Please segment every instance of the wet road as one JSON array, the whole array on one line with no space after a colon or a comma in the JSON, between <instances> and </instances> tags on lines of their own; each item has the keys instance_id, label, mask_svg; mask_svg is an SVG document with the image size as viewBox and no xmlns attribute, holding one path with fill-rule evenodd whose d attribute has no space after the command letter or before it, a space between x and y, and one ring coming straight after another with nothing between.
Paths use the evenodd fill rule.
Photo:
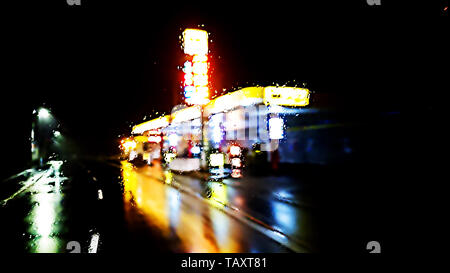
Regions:
<instances>
[{"instance_id":1,"label":"wet road","mask_svg":"<svg viewBox=\"0 0 450 273\"><path fill-rule=\"evenodd\" d=\"M245 176L240 179L210 180L205 174L195 173L184 175L169 172L158 164L137 167L127 162L112 158L83 157L67 161L54 161L40 169L30 169L0 183L0 240L3 245L0 252L14 253L45 252L119 253L228 252L323 252L348 251L365 252L367 242L379 238L387 238L386 218L395 220L390 210L389 199L378 202L373 202L375 196L380 196L386 189L378 184L361 183L362 171L349 177L350 170L342 167L337 168L317 169L310 167L298 170L300 176Z\"/></svg>"},{"instance_id":2,"label":"wet road","mask_svg":"<svg viewBox=\"0 0 450 273\"><path fill-rule=\"evenodd\" d=\"M163 169L160 165L136 167L125 161L110 160L90 158L68 162L53 161L43 169L31 169L7 181L2 182L2 203L0 209L1 220L10 223L1 227L0 237L5 244L4 250L10 252L84 252L126 253L133 252L249 252L308 252L307 243L300 244L292 238L305 239L286 227L301 229L300 212L292 205L276 199L263 201L267 196L246 193L235 181L219 181L205 180L172 173Z\"/></svg>"},{"instance_id":3,"label":"wet road","mask_svg":"<svg viewBox=\"0 0 450 273\"><path fill-rule=\"evenodd\" d=\"M49 164L39 169L30 169L7 181L2 181L1 188L3 194L0 204L0 216L3 224L1 228L0 237L5 246L2 251L10 253L55 253L66 252L67 242L72 241L80 242L80 251L88 252L88 247L96 226L94 219L97 198L94 194L96 186L87 179L87 173L78 163L66 164L62 161L50 161ZM86 213L86 208L92 209ZM3 199L4 195L10 196Z\"/></svg>"},{"instance_id":4,"label":"wet road","mask_svg":"<svg viewBox=\"0 0 450 273\"><path fill-rule=\"evenodd\" d=\"M159 230L162 236L172 243L173 249L178 252L285 252L289 250L277 243L238 218L225 212L224 208L227 203L227 185L219 182L206 182L210 192L207 196L201 196L194 194L187 189L181 188L178 182L170 172L166 171L164 176L156 176L163 171L158 164L152 167L134 168L130 163L122 162L125 196L125 216L127 224L132 228L141 225L147 225L151 228Z\"/></svg>"}]
</instances>

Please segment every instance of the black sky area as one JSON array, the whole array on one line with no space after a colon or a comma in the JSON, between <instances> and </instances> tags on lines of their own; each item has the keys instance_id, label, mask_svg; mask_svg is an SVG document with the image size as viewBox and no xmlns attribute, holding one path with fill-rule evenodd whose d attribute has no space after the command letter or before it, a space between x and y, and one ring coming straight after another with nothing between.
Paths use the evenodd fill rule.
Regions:
<instances>
[{"instance_id":1,"label":"black sky area","mask_svg":"<svg viewBox=\"0 0 450 273\"><path fill-rule=\"evenodd\" d=\"M95 1L81 0L82 6L69 6L62 1L2 2L2 59L3 73L2 88L2 139L12 144L6 149L18 158L28 158L29 148L30 116L33 109L44 103L64 125L68 133L92 154L111 152L118 135L130 132L129 125L171 110L172 106L181 101L179 83L181 74L177 67L182 64L182 51L180 47L179 36L185 28L204 24L204 28L211 33L210 40L213 86L219 91L254 85L285 84L305 84L314 92L335 94L350 106L398 109L416 102L417 90L426 86L434 96L443 89L441 85L449 70L441 67L446 61L448 28L444 27L444 17L438 4L389 3L385 0L380 7L367 6L366 1L303 1L285 2L243 1L164 3L149 1ZM428 101L420 107L429 107L432 101Z\"/></svg>"}]
</instances>

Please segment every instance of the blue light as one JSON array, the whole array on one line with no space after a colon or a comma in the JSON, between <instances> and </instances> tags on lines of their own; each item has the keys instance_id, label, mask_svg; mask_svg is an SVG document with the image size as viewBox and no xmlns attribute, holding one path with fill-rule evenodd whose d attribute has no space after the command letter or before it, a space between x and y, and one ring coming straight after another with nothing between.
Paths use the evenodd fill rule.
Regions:
<instances>
[{"instance_id":1,"label":"blue light","mask_svg":"<svg viewBox=\"0 0 450 273\"><path fill-rule=\"evenodd\" d=\"M193 86L185 86L184 91L185 98L191 98L195 91L195 87Z\"/></svg>"},{"instance_id":2,"label":"blue light","mask_svg":"<svg viewBox=\"0 0 450 273\"><path fill-rule=\"evenodd\" d=\"M183 72L187 74L192 73L192 66L191 62L187 61L184 64Z\"/></svg>"}]
</instances>

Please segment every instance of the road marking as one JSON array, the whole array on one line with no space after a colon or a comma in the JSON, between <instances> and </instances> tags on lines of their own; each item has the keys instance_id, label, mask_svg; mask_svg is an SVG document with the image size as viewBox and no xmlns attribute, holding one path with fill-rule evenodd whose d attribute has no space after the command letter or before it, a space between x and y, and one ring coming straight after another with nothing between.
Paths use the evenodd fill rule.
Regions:
<instances>
[{"instance_id":1,"label":"road marking","mask_svg":"<svg viewBox=\"0 0 450 273\"><path fill-rule=\"evenodd\" d=\"M51 168L45 171L39 172L36 172L38 173L32 175L28 180L24 182L24 186L16 192L9 197L1 201L0 200L0 205L4 206L9 201L15 198L15 197L23 192L32 186L36 183L42 178L44 178L44 179L50 176L53 171Z\"/></svg>"},{"instance_id":2,"label":"road marking","mask_svg":"<svg viewBox=\"0 0 450 273\"><path fill-rule=\"evenodd\" d=\"M100 234L96 233L92 235L90 245L88 251L88 253L97 253L98 244L99 240L99 235Z\"/></svg>"},{"instance_id":3,"label":"road marking","mask_svg":"<svg viewBox=\"0 0 450 273\"><path fill-rule=\"evenodd\" d=\"M101 189L99 189L98 192L98 199L101 200L103 199L103 194Z\"/></svg>"}]
</instances>

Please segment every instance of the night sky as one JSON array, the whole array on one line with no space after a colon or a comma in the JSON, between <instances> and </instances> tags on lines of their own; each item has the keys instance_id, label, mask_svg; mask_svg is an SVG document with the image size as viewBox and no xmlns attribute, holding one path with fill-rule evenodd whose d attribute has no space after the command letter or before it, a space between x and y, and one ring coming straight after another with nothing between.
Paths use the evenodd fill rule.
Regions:
<instances>
[{"instance_id":1,"label":"night sky","mask_svg":"<svg viewBox=\"0 0 450 273\"><path fill-rule=\"evenodd\" d=\"M307 87L318 93L330 93L337 95L351 107L400 109L408 106L432 108L433 100L419 103L417 96L426 87L433 97L445 89L442 85L448 77L448 68L442 68L442 63L448 65L448 30L443 23L449 17L443 15L442 8L446 1L435 4L414 5L407 2L394 5L383 1L380 7L367 6L366 1L308 1L312 4L254 1L230 1L189 4L182 4L178 2L132 4L128 1L96 1L82 0L81 7L69 6L62 1L36 1L2 4L2 75L1 89L2 143L8 143L4 154L14 154L15 162L4 165L5 169L17 167L29 156L30 115L34 108L45 103L64 125L68 133L92 154L111 152L118 135L130 132L129 124L147 120L181 102L180 87L181 72L177 69L183 59L179 36L185 28L204 24L204 28L211 33L210 39L213 85L219 92L257 84L268 85L273 83L293 85L306 83Z\"/></svg>"}]
</instances>

